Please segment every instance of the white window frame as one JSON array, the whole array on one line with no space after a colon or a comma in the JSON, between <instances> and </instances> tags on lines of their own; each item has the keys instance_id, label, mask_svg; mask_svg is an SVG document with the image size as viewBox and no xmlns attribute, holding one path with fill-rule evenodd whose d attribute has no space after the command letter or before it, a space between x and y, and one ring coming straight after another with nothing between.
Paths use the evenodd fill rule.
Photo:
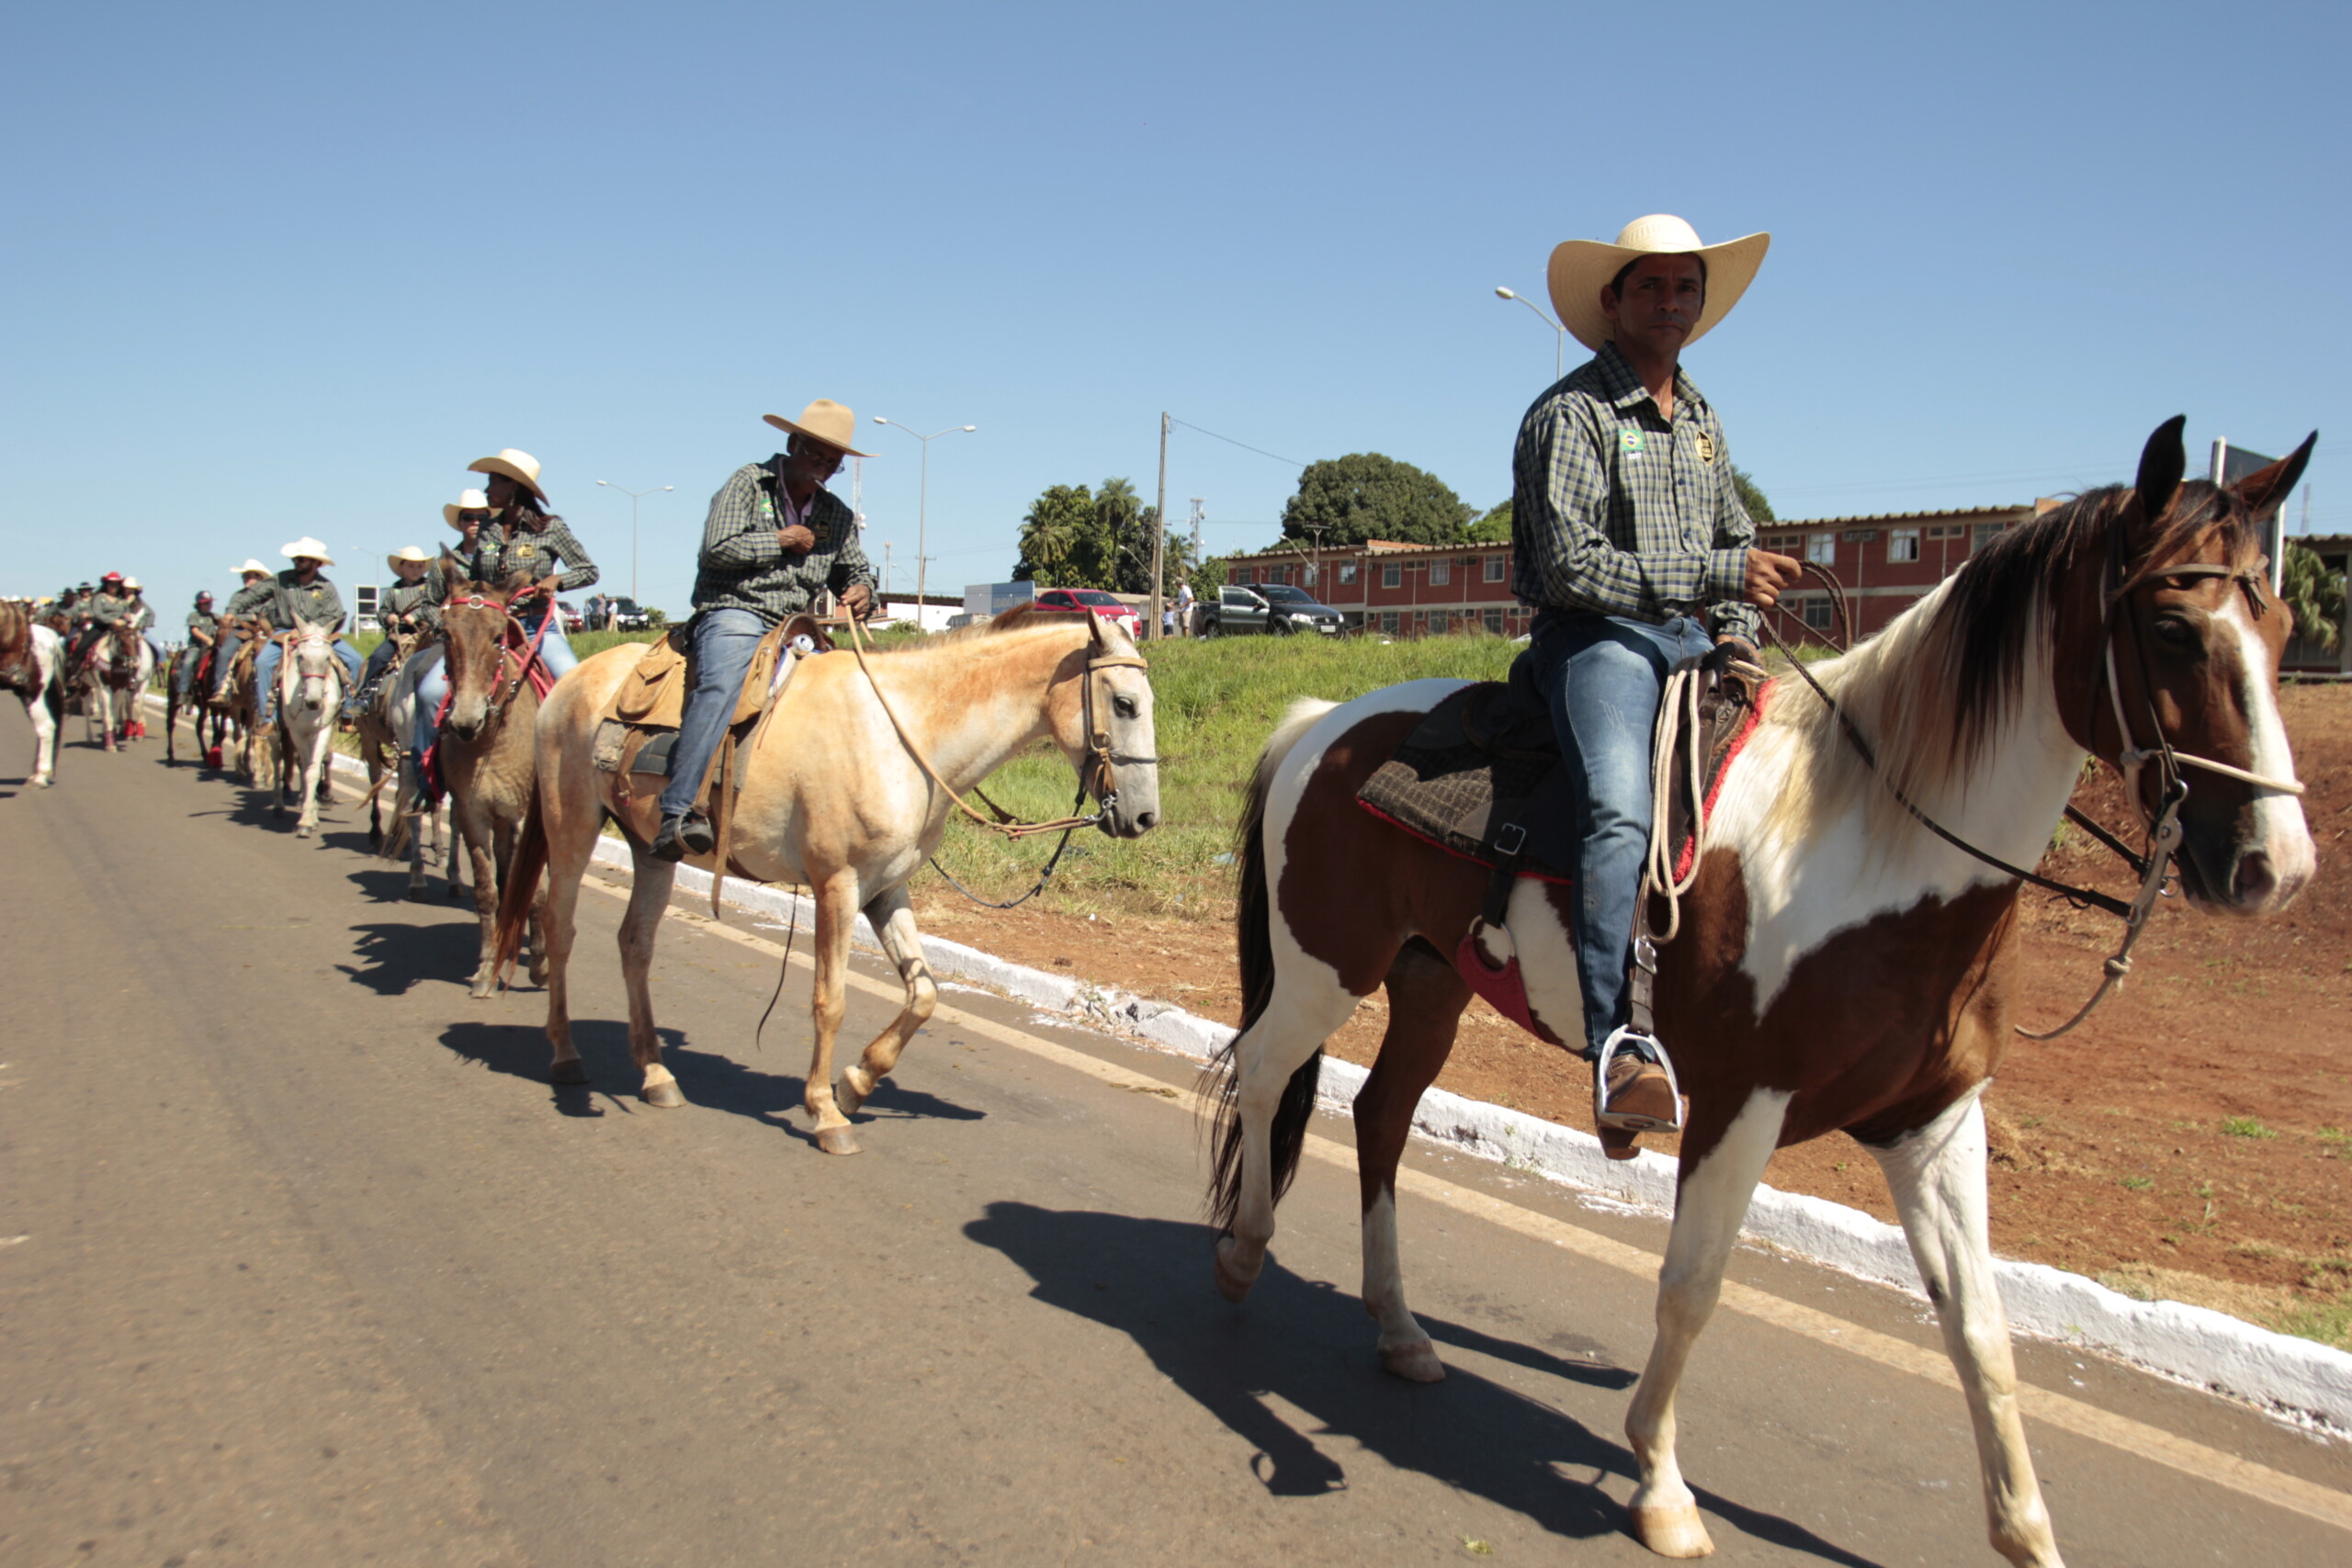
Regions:
<instances>
[{"instance_id":1,"label":"white window frame","mask_svg":"<svg viewBox=\"0 0 2352 1568\"><path fill-rule=\"evenodd\" d=\"M1436 558L1429 563L1428 582L1432 586L1450 585L1451 560Z\"/></svg>"},{"instance_id":2,"label":"white window frame","mask_svg":"<svg viewBox=\"0 0 2352 1568\"><path fill-rule=\"evenodd\" d=\"M1484 561L1484 581L1490 583L1504 581L1506 577L1507 557L1500 553L1486 555Z\"/></svg>"},{"instance_id":3,"label":"white window frame","mask_svg":"<svg viewBox=\"0 0 2352 1568\"><path fill-rule=\"evenodd\" d=\"M1833 532L1824 531L1807 535L1804 558L1807 561L1825 566L1835 566L1836 560L1837 535Z\"/></svg>"},{"instance_id":4,"label":"white window frame","mask_svg":"<svg viewBox=\"0 0 2352 1568\"><path fill-rule=\"evenodd\" d=\"M1402 563L1390 562L1384 564L1382 570L1382 587L1386 588L1397 588L1402 586Z\"/></svg>"},{"instance_id":5,"label":"white window frame","mask_svg":"<svg viewBox=\"0 0 2352 1568\"><path fill-rule=\"evenodd\" d=\"M1340 562L1338 571L1338 581L1342 586L1355 583L1358 576L1358 564L1351 560Z\"/></svg>"},{"instance_id":6,"label":"white window frame","mask_svg":"<svg viewBox=\"0 0 2352 1568\"><path fill-rule=\"evenodd\" d=\"M1890 530L1887 558L1891 563L1917 562L1921 558L1921 530L1912 528Z\"/></svg>"}]
</instances>

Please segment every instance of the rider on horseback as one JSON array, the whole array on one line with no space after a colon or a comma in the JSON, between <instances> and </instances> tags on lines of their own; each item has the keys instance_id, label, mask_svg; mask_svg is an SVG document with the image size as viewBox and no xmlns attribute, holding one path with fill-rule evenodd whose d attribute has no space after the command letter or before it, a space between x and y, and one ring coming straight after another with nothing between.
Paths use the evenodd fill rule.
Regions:
<instances>
[{"instance_id":1,"label":"rider on horseback","mask_svg":"<svg viewBox=\"0 0 2352 1568\"><path fill-rule=\"evenodd\" d=\"M1718 415L1679 366L1680 350L1724 319L1752 280L1770 243L1765 233L1707 247L1682 219L1661 215L1636 220L1611 244L1573 240L1555 248L1548 276L1557 317L1596 356L1540 396L1523 419L1514 449L1514 594L1537 610L1527 660L1550 708L1565 763L1581 795L1575 938L1589 1059L1599 1067L1612 1035L1619 1043L1599 1091L1611 1109L1603 1125L1674 1128L1680 1119L1656 1040L1628 1030L1631 936L1653 818L1651 736L1667 674L1685 659L1756 662L1757 611L1798 580L1799 561L1753 547L1754 525L1737 494Z\"/></svg>"},{"instance_id":2,"label":"rider on horseback","mask_svg":"<svg viewBox=\"0 0 2352 1568\"><path fill-rule=\"evenodd\" d=\"M124 592L124 578L119 572L107 572L102 577L99 592L85 596L73 613L83 623L68 662L68 671L79 671L96 643L115 625L128 619L131 612L130 596Z\"/></svg>"},{"instance_id":3,"label":"rider on horseback","mask_svg":"<svg viewBox=\"0 0 2352 1568\"><path fill-rule=\"evenodd\" d=\"M818 592L830 589L848 612L862 617L873 609L873 575L859 541L856 521L847 505L822 486L854 451L854 418L850 408L822 398L809 404L796 423L770 413L764 420L790 436L786 451L737 470L712 501L699 557L689 636L695 668L661 800L662 820L650 852L667 862L714 850L717 834L696 805L707 773L739 700L748 670L764 634L790 615L809 611Z\"/></svg>"},{"instance_id":4,"label":"rider on horseback","mask_svg":"<svg viewBox=\"0 0 2352 1568\"><path fill-rule=\"evenodd\" d=\"M127 620L133 629L139 632L147 643L153 657L154 668L159 671L166 667L167 656L163 644L153 634L156 618L153 608L144 601L142 584L134 577L126 577L122 585L128 599Z\"/></svg>"},{"instance_id":5,"label":"rider on horseback","mask_svg":"<svg viewBox=\"0 0 2352 1568\"><path fill-rule=\"evenodd\" d=\"M417 546L409 546L386 558L395 575L395 581L380 591L378 613L384 638L368 657L361 682L346 707L356 713L362 705L363 694L374 688L390 669L403 639L438 627L439 604L446 594L429 557Z\"/></svg>"},{"instance_id":6,"label":"rider on horseback","mask_svg":"<svg viewBox=\"0 0 2352 1568\"><path fill-rule=\"evenodd\" d=\"M187 642L177 673L177 692L182 703L188 701L195 685L200 665L218 641L219 619L212 610L213 597L208 591L198 591L186 620Z\"/></svg>"},{"instance_id":7,"label":"rider on horseback","mask_svg":"<svg viewBox=\"0 0 2352 1568\"><path fill-rule=\"evenodd\" d=\"M307 536L284 547L280 552L295 561L293 568L277 572L269 598L260 606L259 615L271 631L290 632L306 624L337 633L346 615L337 590L319 570L323 565L334 564L322 543ZM260 722L266 726L275 717L276 675L284 646L274 637L262 646L254 666ZM338 635L329 644L353 688L358 684L361 668L360 656Z\"/></svg>"},{"instance_id":8,"label":"rider on horseback","mask_svg":"<svg viewBox=\"0 0 2352 1568\"><path fill-rule=\"evenodd\" d=\"M225 709L231 672L250 628L258 626L265 607L275 598L276 587L271 571L256 559L250 558L238 570L242 583L224 607L218 635L219 647L214 664L210 705L216 709Z\"/></svg>"}]
</instances>

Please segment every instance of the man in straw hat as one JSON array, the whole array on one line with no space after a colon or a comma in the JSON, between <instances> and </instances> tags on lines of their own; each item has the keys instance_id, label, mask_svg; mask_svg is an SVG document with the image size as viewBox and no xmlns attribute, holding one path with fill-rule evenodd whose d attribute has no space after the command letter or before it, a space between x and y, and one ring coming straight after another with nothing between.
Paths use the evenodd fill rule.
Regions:
<instances>
[{"instance_id":1,"label":"man in straw hat","mask_svg":"<svg viewBox=\"0 0 2352 1568\"><path fill-rule=\"evenodd\" d=\"M1566 241L1550 257L1549 291L1559 320L1595 356L1539 397L1521 422L1513 456L1514 594L1537 610L1527 659L1549 705L1570 778L1582 786L1574 929L1589 1058L1598 1065L1612 1034L1620 1048L1608 1068L1606 1126L1633 1132L1673 1127L1679 1118L1655 1039L1626 1030L1632 931L1652 815L1650 736L1667 673L1685 658L1755 660L1756 612L1797 581L1798 561L1753 547L1754 527L1737 494L1719 416L1679 367L1682 351L1723 320L1752 281L1770 241L1763 232L1709 247L1682 219L1660 214L1635 220L1611 243Z\"/></svg>"},{"instance_id":2,"label":"man in straw hat","mask_svg":"<svg viewBox=\"0 0 2352 1568\"><path fill-rule=\"evenodd\" d=\"M346 615L337 588L322 573L321 567L334 564L324 544L307 536L280 549L295 565L277 574L269 598L260 605L259 617L272 632L287 632L307 624L338 634ZM259 700L259 721L267 725L274 717L276 676L283 646L274 639L264 643L256 658L254 673ZM347 692L359 686L362 666L358 652L338 635L332 639L330 647L345 671Z\"/></svg>"},{"instance_id":3,"label":"man in straw hat","mask_svg":"<svg viewBox=\"0 0 2352 1568\"><path fill-rule=\"evenodd\" d=\"M790 437L785 452L738 469L712 500L700 552L690 634L695 670L661 800L662 822L651 850L670 862L715 849L715 832L695 806L701 784L731 716L756 648L767 630L792 615L809 611L820 591L831 591L849 613L863 618L873 611L873 577L850 508L823 486L849 457L867 457L851 447L855 421L850 408L822 398L808 404L796 422L771 413L763 418Z\"/></svg>"},{"instance_id":4,"label":"man in straw hat","mask_svg":"<svg viewBox=\"0 0 2352 1568\"><path fill-rule=\"evenodd\" d=\"M258 560L250 558L237 569L241 585L222 608L210 703L216 709L224 706L231 669L250 631L259 630L263 608L275 595L273 572Z\"/></svg>"},{"instance_id":5,"label":"man in straw hat","mask_svg":"<svg viewBox=\"0 0 2352 1568\"><path fill-rule=\"evenodd\" d=\"M384 638L368 657L359 687L354 691L347 707L356 713L361 702L361 693L378 683L396 655L398 638L438 627L440 604L446 595L435 580L433 558L413 544L392 553L386 558L396 580L379 593L378 614Z\"/></svg>"},{"instance_id":6,"label":"man in straw hat","mask_svg":"<svg viewBox=\"0 0 2352 1568\"><path fill-rule=\"evenodd\" d=\"M166 667L167 660L163 643L154 634L156 619L153 610L143 599L143 586L135 576L125 576L122 586L127 601L126 618L130 626L142 636L153 656L155 668L159 671Z\"/></svg>"}]
</instances>

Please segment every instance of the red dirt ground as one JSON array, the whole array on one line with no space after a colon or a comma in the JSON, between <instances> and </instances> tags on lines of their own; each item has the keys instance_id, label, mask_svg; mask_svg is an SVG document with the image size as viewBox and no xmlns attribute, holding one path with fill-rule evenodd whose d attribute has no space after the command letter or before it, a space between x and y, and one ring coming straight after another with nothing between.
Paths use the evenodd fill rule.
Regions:
<instances>
[{"instance_id":1,"label":"red dirt ground","mask_svg":"<svg viewBox=\"0 0 2352 1568\"><path fill-rule=\"evenodd\" d=\"M2168 900L2137 947L2132 979L2072 1035L2045 1044L2017 1041L1986 1100L1993 1138L1992 1229L1998 1251L2098 1276L2130 1293L2190 1300L2343 1343L2352 1301L2352 1220L2344 1199L2352 1156L2352 880L2341 869L2352 827L2352 687L2295 686L2281 694L2322 863L2319 878L2286 915L2264 922L2197 915ZM1234 1021L1239 1009L1229 920L1084 919L1030 908L1003 913L977 909L926 877L916 904L923 929L1022 963L1173 1003L1206 1018ZM1440 1085L1463 1094L1589 1128L1589 1071L1475 1001ZM2024 1022L2043 1028L2064 1019L2088 995L2117 937L2115 921L2032 893L2027 897ZM1894 1219L1876 1166L1858 1145L1838 1135L1778 1154L1766 1179ZM2078 834L2046 860L2043 871L2129 894L2129 876ZM1385 1020L1376 996L1330 1043L1336 1055L1367 1063ZM2104 772L2077 802L2109 825L2126 820L2118 784Z\"/></svg>"}]
</instances>

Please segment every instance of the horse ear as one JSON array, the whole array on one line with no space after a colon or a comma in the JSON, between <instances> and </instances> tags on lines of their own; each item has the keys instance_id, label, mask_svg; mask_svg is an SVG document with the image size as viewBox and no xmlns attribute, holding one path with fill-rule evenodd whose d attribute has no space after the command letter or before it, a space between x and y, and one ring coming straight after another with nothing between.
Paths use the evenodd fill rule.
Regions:
<instances>
[{"instance_id":1,"label":"horse ear","mask_svg":"<svg viewBox=\"0 0 2352 1568\"><path fill-rule=\"evenodd\" d=\"M2232 487L2258 522L2270 520L2299 480L2315 446L2317 434L2314 430L2293 453L2245 478Z\"/></svg>"},{"instance_id":2,"label":"horse ear","mask_svg":"<svg viewBox=\"0 0 2352 1568\"><path fill-rule=\"evenodd\" d=\"M2187 416L2177 415L2161 424L2147 440L2141 457L2135 484L2144 522L2152 525L2169 507L2187 470L2183 434Z\"/></svg>"}]
</instances>

